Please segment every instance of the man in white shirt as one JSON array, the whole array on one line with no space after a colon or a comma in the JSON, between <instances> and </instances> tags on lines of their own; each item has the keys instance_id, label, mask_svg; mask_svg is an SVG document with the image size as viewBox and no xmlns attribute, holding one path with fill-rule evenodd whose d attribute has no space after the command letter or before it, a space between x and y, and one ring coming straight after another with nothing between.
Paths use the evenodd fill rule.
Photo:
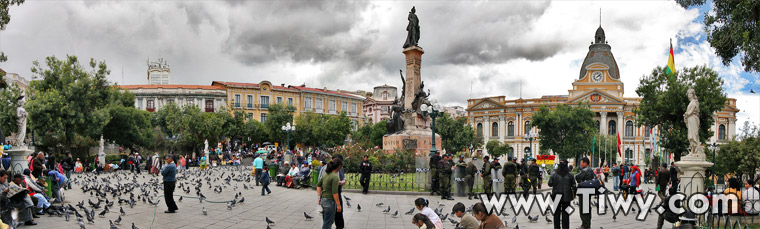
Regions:
<instances>
[{"instance_id":1,"label":"man in white shirt","mask_svg":"<svg viewBox=\"0 0 760 229\"><path fill-rule=\"evenodd\" d=\"M746 180L744 185L746 189L742 191L742 200L745 212L749 214L756 214L760 213L760 193L756 187L754 187L754 180Z\"/></svg>"}]
</instances>

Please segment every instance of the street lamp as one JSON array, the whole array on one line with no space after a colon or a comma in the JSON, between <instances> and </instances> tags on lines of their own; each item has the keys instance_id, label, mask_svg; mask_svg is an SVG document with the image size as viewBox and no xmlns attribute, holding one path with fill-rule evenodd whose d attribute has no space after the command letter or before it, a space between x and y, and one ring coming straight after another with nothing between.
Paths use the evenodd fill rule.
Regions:
<instances>
[{"instance_id":1,"label":"street lamp","mask_svg":"<svg viewBox=\"0 0 760 229\"><path fill-rule=\"evenodd\" d=\"M716 163L715 159L716 153L716 149L717 145L715 142L710 146L712 146L713 156L713 161L712 159L713 165L711 167L711 176L713 176L713 183L714 181L715 183L715 178L718 176L715 176L714 169L714 167Z\"/></svg>"},{"instance_id":2,"label":"street lamp","mask_svg":"<svg viewBox=\"0 0 760 229\"><path fill-rule=\"evenodd\" d=\"M286 150L289 150L289 137L291 132L295 131L296 127L295 126L291 126L291 124L289 121L286 125L281 127L281 129L287 133L286 148Z\"/></svg>"},{"instance_id":3,"label":"street lamp","mask_svg":"<svg viewBox=\"0 0 760 229\"><path fill-rule=\"evenodd\" d=\"M431 105L423 104L419 107L423 112L423 117L425 116L429 116L432 120L431 124L432 136L432 145L431 147L429 156L432 156L438 151L435 146L436 145L435 140L435 121L436 117L440 117L444 114L443 113L439 111L442 110L439 104L434 100L432 100Z\"/></svg>"},{"instance_id":4,"label":"street lamp","mask_svg":"<svg viewBox=\"0 0 760 229\"><path fill-rule=\"evenodd\" d=\"M531 133L529 133L526 135L529 141L529 147L525 150L524 154L524 158L522 159L526 160L530 157L532 157L532 140L534 139L535 135Z\"/></svg>"}]
</instances>

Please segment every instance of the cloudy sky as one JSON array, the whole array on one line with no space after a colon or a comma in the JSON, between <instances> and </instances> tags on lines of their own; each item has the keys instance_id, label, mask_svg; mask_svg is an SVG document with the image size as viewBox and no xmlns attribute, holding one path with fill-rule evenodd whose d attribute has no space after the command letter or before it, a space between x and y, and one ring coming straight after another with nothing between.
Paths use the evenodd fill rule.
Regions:
<instances>
[{"instance_id":1,"label":"cloudy sky","mask_svg":"<svg viewBox=\"0 0 760 229\"><path fill-rule=\"evenodd\" d=\"M52 55L62 57L68 54L106 61L112 71L109 79L120 84L146 84L146 60L164 57L171 66L173 84L210 84L212 80L251 82L270 81L275 84L287 84L350 90L371 90L374 86L388 84L400 86L398 70L404 68L402 46L406 36L407 12L415 5L421 28L420 46L426 51L422 59L422 77L435 99L446 105L465 105L468 98L503 95L510 98L565 94L579 74L580 66L600 20L620 68L627 97L634 97L639 78L667 62L669 38L673 40L677 68L706 64L718 70L725 82L725 89L729 96L737 99L741 110L737 124L760 119L760 95L748 93L750 89L760 92L758 74L745 74L737 61L729 66L722 65L705 39L703 15L710 7L683 9L673 1L418 1L109 1L28 1L22 5L11 7L11 23L0 34L0 49L9 56L9 61L0 65L4 69L31 79L31 62Z\"/></svg>"}]
</instances>

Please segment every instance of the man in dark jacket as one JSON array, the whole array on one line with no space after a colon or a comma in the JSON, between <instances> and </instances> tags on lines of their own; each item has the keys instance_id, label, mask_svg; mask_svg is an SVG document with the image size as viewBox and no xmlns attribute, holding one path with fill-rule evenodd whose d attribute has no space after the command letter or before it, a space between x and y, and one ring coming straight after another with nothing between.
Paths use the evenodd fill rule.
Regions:
<instances>
[{"instance_id":1,"label":"man in dark jacket","mask_svg":"<svg viewBox=\"0 0 760 229\"><path fill-rule=\"evenodd\" d=\"M618 191L619 189L621 172L620 169L616 163L613 163L613 165L611 169L612 173L613 181L613 187L614 191Z\"/></svg>"},{"instance_id":2,"label":"man in dark jacket","mask_svg":"<svg viewBox=\"0 0 760 229\"><path fill-rule=\"evenodd\" d=\"M439 162L438 166L439 174L439 191L441 195L441 199L454 200L451 196L451 181L452 169L453 165L452 158L450 154L445 154L443 158Z\"/></svg>"},{"instance_id":3,"label":"man in dark jacket","mask_svg":"<svg viewBox=\"0 0 760 229\"><path fill-rule=\"evenodd\" d=\"M367 195L369 186L371 173L372 169L372 166L368 159L368 155L363 156L363 160L360 164L360 168L359 168L361 175L360 180L360 184L361 184L363 188L362 193Z\"/></svg>"},{"instance_id":4,"label":"man in dark jacket","mask_svg":"<svg viewBox=\"0 0 760 229\"><path fill-rule=\"evenodd\" d=\"M435 151L435 154L431 157L429 161L430 173L432 175L431 180L432 181L431 186L431 195L434 195L435 193L439 193L438 190L439 183L438 176L438 163L441 159L439 151Z\"/></svg>"},{"instance_id":5,"label":"man in dark jacket","mask_svg":"<svg viewBox=\"0 0 760 229\"><path fill-rule=\"evenodd\" d=\"M44 166L43 157L44 157L43 153L39 152L33 160L32 163L33 168L32 173L33 174L35 178L41 178L42 171L44 170Z\"/></svg>"},{"instance_id":6,"label":"man in dark jacket","mask_svg":"<svg viewBox=\"0 0 760 229\"><path fill-rule=\"evenodd\" d=\"M577 183L579 184L586 181L594 179L595 176L589 165L590 162L588 158L585 157L581 159L579 173L575 177ZM582 221L581 229L587 229L591 228L591 211L587 214L579 214Z\"/></svg>"},{"instance_id":7,"label":"man in dark jacket","mask_svg":"<svg viewBox=\"0 0 760 229\"><path fill-rule=\"evenodd\" d=\"M658 195L663 201L667 198L666 194L667 186L669 182L671 177L670 172L667 168L667 164L666 163L662 163L657 175L655 183L660 186L659 187Z\"/></svg>"},{"instance_id":8,"label":"man in dark jacket","mask_svg":"<svg viewBox=\"0 0 760 229\"><path fill-rule=\"evenodd\" d=\"M489 161L489 156L484 156L483 161L484 161L481 173L481 177L483 178L484 185L483 183L484 192L487 194L491 194L492 192L492 183L493 181L491 175L491 164Z\"/></svg>"},{"instance_id":9,"label":"man in dark jacket","mask_svg":"<svg viewBox=\"0 0 760 229\"><path fill-rule=\"evenodd\" d=\"M467 186L467 189L468 199L472 200L473 196L477 199L478 198L473 192L474 180L477 169L474 163L473 163L476 159L474 156L471 161L466 164L465 171L465 182Z\"/></svg>"},{"instance_id":10,"label":"man in dark jacket","mask_svg":"<svg viewBox=\"0 0 760 229\"><path fill-rule=\"evenodd\" d=\"M674 162L671 162L670 175L670 181L672 185L673 186L677 186L679 182L678 179L678 170Z\"/></svg>"},{"instance_id":11,"label":"man in dark jacket","mask_svg":"<svg viewBox=\"0 0 760 229\"><path fill-rule=\"evenodd\" d=\"M504 177L504 182L505 192L509 194L511 194L515 193L516 187L516 177L518 173L517 164L515 164L516 158L509 158L512 160L508 160L503 167L502 174Z\"/></svg>"},{"instance_id":12,"label":"man in dark jacket","mask_svg":"<svg viewBox=\"0 0 760 229\"><path fill-rule=\"evenodd\" d=\"M537 190L540 174L540 169L538 165L536 163L536 159L532 159L529 168L529 174L530 184L533 190L533 194L535 195Z\"/></svg>"},{"instance_id":13,"label":"man in dark jacket","mask_svg":"<svg viewBox=\"0 0 760 229\"><path fill-rule=\"evenodd\" d=\"M70 175L71 173L74 169L75 165L73 161L73 159L70 152L66 152L66 155L63 160L61 164L62 167L64 171L65 175L68 180L71 180ZM71 189L71 182L69 182L66 188L69 189Z\"/></svg>"},{"instance_id":14,"label":"man in dark jacket","mask_svg":"<svg viewBox=\"0 0 760 229\"><path fill-rule=\"evenodd\" d=\"M555 198L558 194L562 195L557 209L554 213L554 228L569 228L569 214L563 210L569 206L574 197L575 180L569 170L567 160L562 160L558 165L557 171L551 175L548 181L548 185L552 188L552 197Z\"/></svg>"}]
</instances>

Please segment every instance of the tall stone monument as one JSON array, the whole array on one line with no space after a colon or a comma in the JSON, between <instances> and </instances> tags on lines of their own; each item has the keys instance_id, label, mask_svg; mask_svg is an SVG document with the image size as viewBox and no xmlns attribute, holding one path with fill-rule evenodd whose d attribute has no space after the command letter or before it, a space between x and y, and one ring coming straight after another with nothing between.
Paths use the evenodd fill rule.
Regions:
<instances>
[{"instance_id":1,"label":"tall stone monument","mask_svg":"<svg viewBox=\"0 0 760 229\"><path fill-rule=\"evenodd\" d=\"M387 124L388 133L383 138L383 149L387 152L392 153L398 149L415 151L416 155L427 155L430 151L432 144L433 133L430 127L431 118L427 117L420 107L424 104L430 106L431 104L428 99L429 93L424 91L424 83L421 78L421 57L424 51L418 44L420 36L419 29L419 21L416 15L416 9L413 7L409 13L407 30L408 34L403 47L403 52L405 56L406 76L401 75L402 83L402 89L401 98L396 98L391 108L391 116ZM436 133L436 148L440 149L441 144L440 137Z\"/></svg>"},{"instance_id":2,"label":"tall stone monument","mask_svg":"<svg viewBox=\"0 0 760 229\"><path fill-rule=\"evenodd\" d=\"M680 171L681 176L679 183L680 192L682 192L688 196L695 193L700 193L705 191L704 182L706 169L714 164L705 160L704 148L699 139L699 102L694 89L690 88L687 92L687 96L690 102L684 115L684 120L687 127L687 136L689 143L689 154L681 158L681 161L675 163Z\"/></svg>"}]
</instances>

